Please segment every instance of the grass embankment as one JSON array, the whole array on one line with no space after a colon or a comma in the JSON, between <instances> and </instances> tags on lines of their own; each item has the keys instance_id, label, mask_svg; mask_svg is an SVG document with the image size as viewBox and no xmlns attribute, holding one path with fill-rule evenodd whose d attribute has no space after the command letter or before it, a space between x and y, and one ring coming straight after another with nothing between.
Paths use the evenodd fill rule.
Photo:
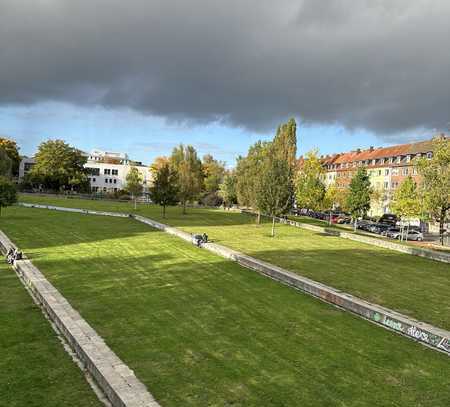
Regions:
<instances>
[{"instance_id":1,"label":"grass embankment","mask_svg":"<svg viewBox=\"0 0 450 407\"><path fill-rule=\"evenodd\" d=\"M80 370L65 351L63 346L39 309L33 302L13 271L2 261L0 265L0 406L15 407L52 407L71 406L75 407L98 406L102 405L98 400Z\"/></svg>"},{"instance_id":2,"label":"grass embankment","mask_svg":"<svg viewBox=\"0 0 450 407\"><path fill-rule=\"evenodd\" d=\"M448 357L269 279L164 233L130 220L15 207L7 209L0 226L27 254L48 278L149 388L163 406L350 406L448 406L450 402Z\"/></svg>"},{"instance_id":3,"label":"grass embankment","mask_svg":"<svg viewBox=\"0 0 450 407\"><path fill-rule=\"evenodd\" d=\"M276 238L270 238L270 224L257 225L251 216L238 213L204 209L189 209L187 215L182 215L180 207L167 208L168 219L162 219L160 208L153 205L141 205L136 212L190 232L206 232L211 239L219 243L280 266L302 275L378 304L391 308L418 319L446 329L450 329L450 265L340 238L283 225L277 225ZM131 204L71 199L63 199L32 196L22 196L23 201L72 207L127 212L135 212Z\"/></svg>"}]
</instances>

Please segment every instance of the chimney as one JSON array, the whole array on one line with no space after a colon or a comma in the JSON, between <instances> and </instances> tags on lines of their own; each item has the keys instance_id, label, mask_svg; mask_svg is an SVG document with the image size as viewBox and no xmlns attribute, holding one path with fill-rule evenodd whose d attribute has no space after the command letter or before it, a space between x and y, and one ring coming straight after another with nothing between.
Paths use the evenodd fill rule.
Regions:
<instances>
[{"instance_id":1,"label":"chimney","mask_svg":"<svg viewBox=\"0 0 450 407\"><path fill-rule=\"evenodd\" d=\"M361 153L361 149L359 147L356 151L358 154Z\"/></svg>"},{"instance_id":2,"label":"chimney","mask_svg":"<svg viewBox=\"0 0 450 407\"><path fill-rule=\"evenodd\" d=\"M374 146L370 146L370 150L369 148L370 151L374 151Z\"/></svg>"}]
</instances>

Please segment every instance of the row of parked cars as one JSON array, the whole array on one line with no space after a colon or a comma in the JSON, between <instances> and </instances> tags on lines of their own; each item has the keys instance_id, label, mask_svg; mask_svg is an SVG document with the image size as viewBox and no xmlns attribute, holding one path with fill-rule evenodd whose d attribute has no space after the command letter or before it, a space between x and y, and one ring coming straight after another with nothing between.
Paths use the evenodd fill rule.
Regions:
<instances>
[{"instance_id":1,"label":"row of parked cars","mask_svg":"<svg viewBox=\"0 0 450 407\"><path fill-rule=\"evenodd\" d=\"M388 237L388 238L402 240L400 239L415 241L423 241L423 234L418 227L412 226L400 228L397 224L397 221L393 222L389 222L385 223L381 217L380 220L376 221L368 220L364 219L357 222L357 228L365 231L377 234Z\"/></svg>"},{"instance_id":2,"label":"row of parked cars","mask_svg":"<svg viewBox=\"0 0 450 407\"><path fill-rule=\"evenodd\" d=\"M388 237L388 238L401 240L403 238L404 240L421 241L423 240L423 234L418 227L413 226L401 228L398 226L399 220L395 214L384 214L379 219L373 218L362 219L357 221L357 228L364 231ZM352 219L349 213L333 211L327 212L321 212L302 209L303 210L297 210L295 214L299 215L308 216L318 219L328 221L331 219L331 223L340 224L348 224L352 223Z\"/></svg>"}]
</instances>

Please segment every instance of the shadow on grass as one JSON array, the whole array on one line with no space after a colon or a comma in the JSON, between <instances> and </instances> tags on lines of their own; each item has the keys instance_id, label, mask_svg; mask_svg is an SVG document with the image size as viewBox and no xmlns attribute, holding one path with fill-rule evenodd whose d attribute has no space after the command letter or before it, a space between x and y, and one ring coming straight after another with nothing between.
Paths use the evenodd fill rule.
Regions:
<instances>
[{"instance_id":1,"label":"shadow on grass","mask_svg":"<svg viewBox=\"0 0 450 407\"><path fill-rule=\"evenodd\" d=\"M362 406L381 405L416 405L424 400L431 406L450 400L445 385L450 369L446 356L434 352L406 339L241 267L235 263L223 260L203 250L194 248L184 255L168 257L169 249L159 255L125 256L124 263L115 257L102 255L83 260L50 258L38 261L42 271L93 326L112 348L149 387L162 405L179 405L182 399L205 400L201 405L238 405L254 406L285 405L312 405L357 404ZM399 404L398 393L401 389L397 383L407 383L408 392ZM384 390L373 393L373 388ZM237 400L236 389L240 389Z\"/></svg>"}]
</instances>

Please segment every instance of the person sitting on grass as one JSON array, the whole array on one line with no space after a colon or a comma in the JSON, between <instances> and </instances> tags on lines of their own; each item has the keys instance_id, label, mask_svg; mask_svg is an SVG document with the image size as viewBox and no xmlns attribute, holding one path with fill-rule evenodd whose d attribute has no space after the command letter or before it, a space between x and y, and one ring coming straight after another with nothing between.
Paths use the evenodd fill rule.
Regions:
<instances>
[{"instance_id":1,"label":"person sitting on grass","mask_svg":"<svg viewBox=\"0 0 450 407\"><path fill-rule=\"evenodd\" d=\"M207 243L208 241L208 235L205 233L203 233L202 238L203 243Z\"/></svg>"}]
</instances>

